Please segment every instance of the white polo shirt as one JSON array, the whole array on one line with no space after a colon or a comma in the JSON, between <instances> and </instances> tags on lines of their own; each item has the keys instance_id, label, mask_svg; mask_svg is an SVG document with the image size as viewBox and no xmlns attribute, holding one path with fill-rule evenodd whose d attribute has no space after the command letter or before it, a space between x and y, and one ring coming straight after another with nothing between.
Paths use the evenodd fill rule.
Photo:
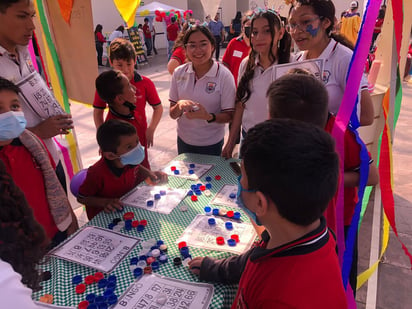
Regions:
<instances>
[{"instance_id":1,"label":"white polo shirt","mask_svg":"<svg viewBox=\"0 0 412 309\"><path fill-rule=\"evenodd\" d=\"M346 78L353 52L352 50L332 39L331 39L328 45L318 58L320 59L324 59L324 63L323 80L327 89L329 98L329 111L336 115L341 104L346 85ZM301 61L306 60L307 50L299 53L294 57L293 61ZM364 74L361 81L360 91L367 89L367 80ZM360 115L360 104L358 104L357 114Z\"/></svg>"},{"instance_id":2,"label":"white polo shirt","mask_svg":"<svg viewBox=\"0 0 412 309\"><path fill-rule=\"evenodd\" d=\"M217 114L223 112L234 111L235 95L235 86L234 79L230 71L224 66L218 63L214 62L211 68L204 76L197 80L196 75L193 69L191 61L180 66L174 71L170 87L169 98L171 106L175 105L180 100L190 100L203 105L207 112ZM213 122L208 124L206 120L196 119L188 119L185 114L177 119L177 134L186 144L197 146L206 146L213 145L219 142L224 138L225 130L225 124Z\"/></svg>"},{"instance_id":3,"label":"white polo shirt","mask_svg":"<svg viewBox=\"0 0 412 309\"><path fill-rule=\"evenodd\" d=\"M14 83L18 82L24 77L32 73L35 69L32 62L27 46L17 46L17 49L19 57L19 61L4 48L0 45L0 76L9 80ZM37 125L44 120L38 114L34 112L32 108L26 104L23 100L20 100L23 112L25 117L27 121L27 128L33 127ZM57 166L59 159L58 152L55 144L51 137L43 140L47 148L52 156Z\"/></svg>"},{"instance_id":4,"label":"white polo shirt","mask_svg":"<svg viewBox=\"0 0 412 309\"><path fill-rule=\"evenodd\" d=\"M255 67L253 79L249 83L249 89L252 91L249 99L245 104L245 108L243 112L242 123L242 129L247 132L251 128L269 118L268 103L268 99L266 96L267 90L273 80L273 69L277 62L265 69L258 65ZM238 84L246 69L249 56L248 56L242 60L239 68L238 79ZM256 64L258 63L259 59L256 59Z\"/></svg>"}]
</instances>

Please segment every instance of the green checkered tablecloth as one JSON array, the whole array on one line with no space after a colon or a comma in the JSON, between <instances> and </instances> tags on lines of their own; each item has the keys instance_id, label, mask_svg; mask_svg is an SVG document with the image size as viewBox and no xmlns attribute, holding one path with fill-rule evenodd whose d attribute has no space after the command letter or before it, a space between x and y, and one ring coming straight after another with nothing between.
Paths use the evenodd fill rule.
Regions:
<instances>
[{"instance_id":1,"label":"green checkered tablecloth","mask_svg":"<svg viewBox=\"0 0 412 309\"><path fill-rule=\"evenodd\" d=\"M233 161L219 157L193 154L182 154L174 159L189 162L209 164L214 164L213 168L199 180L206 184L206 176L212 176L211 196L207 197L203 194L198 197L198 201L192 202L190 197L186 197L170 214L166 215L134 207L125 207L125 212L132 211L139 220L146 219L148 224L143 232L139 232L135 229L128 231L122 229L121 233L138 237L147 240L151 239L162 240L168 245L169 262L161 266L155 273L169 277L190 281L199 282L198 277L194 275L183 265L177 267L173 265L173 258L180 255L176 241L197 214L204 213L203 207L211 202L214 196L224 184L233 184L237 183L237 177L228 164ZM52 279L42 283L44 289L33 294L33 298L37 300L44 294L53 294L55 305L69 305L77 307L78 303L82 301L88 293L102 294L102 290L95 284L88 286L84 294L76 294L75 287L71 281L73 276L78 274L84 277L93 274L96 270L90 268L53 257L49 257L45 264L41 266L44 270L49 270L52 274ZM129 255L110 273L117 276L117 287L115 291L116 295L120 296L134 279L130 268L130 258L137 256L142 247L139 243ZM237 290L237 285L230 285L214 284L214 295L210 308L227 308L231 306ZM123 213L116 212L108 214L102 212L87 224L90 225L107 228L114 218L122 218ZM215 251L190 247L190 253L193 257L200 256L211 256L217 258L226 258L232 254L220 251ZM173 176L169 176L169 186L190 189L191 185L199 182ZM185 213L178 209L183 204L189 207ZM220 175L222 180L215 180L215 175ZM247 220L246 215L241 211L243 220ZM240 211L237 208L232 210Z\"/></svg>"}]
</instances>

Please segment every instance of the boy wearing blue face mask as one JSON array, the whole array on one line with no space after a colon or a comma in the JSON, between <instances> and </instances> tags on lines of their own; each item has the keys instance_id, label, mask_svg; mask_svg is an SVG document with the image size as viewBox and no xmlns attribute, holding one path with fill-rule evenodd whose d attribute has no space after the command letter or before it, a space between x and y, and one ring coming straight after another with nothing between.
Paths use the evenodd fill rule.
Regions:
<instances>
[{"instance_id":1,"label":"boy wearing blue face mask","mask_svg":"<svg viewBox=\"0 0 412 309\"><path fill-rule=\"evenodd\" d=\"M207 257L197 257L190 262L189 269L203 280L224 283L239 283L239 288L232 308L348 308L337 255L335 249L336 245L333 235L328 229L322 215L337 188L339 171L339 160L332 137L321 129L313 125L294 120L276 119L263 122L250 129L241 147L242 162L241 167L242 174L238 186L238 204L258 224L263 225L266 229L262 234L262 241L255 247L240 255L218 260Z\"/></svg>"},{"instance_id":2,"label":"boy wearing blue face mask","mask_svg":"<svg viewBox=\"0 0 412 309\"><path fill-rule=\"evenodd\" d=\"M90 220L102 210L109 212L122 209L122 202L118 199L148 177L151 182L158 184L167 182L167 174L159 171L153 172L141 165L145 157L145 149L140 143L134 126L128 122L116 119L111 119L102 124L98 129L96 138L102 154L102 158L88 169L86 179L80 187L79 192L78 201L86 206L87 215Z\"/></svg>"},{"instance_id":3,"label":"boy wearing blue face mask","mask_svg":"<svg viewBox=\"0 0 412 309\"><path fill-rule=\"evenodd\" d=\"M16 184L23 192L29 204L32 208L35 219L41 224L51 241L51 247L57 245L78 228L77 221L63 189L56 175L54 161L42 141L35 135L26 129L26 120L23 114L18 95L20 91L18 87L8 80L0 77L0 158L6 167L6 171L10 174Z\"/></svg>"}]
</instances>

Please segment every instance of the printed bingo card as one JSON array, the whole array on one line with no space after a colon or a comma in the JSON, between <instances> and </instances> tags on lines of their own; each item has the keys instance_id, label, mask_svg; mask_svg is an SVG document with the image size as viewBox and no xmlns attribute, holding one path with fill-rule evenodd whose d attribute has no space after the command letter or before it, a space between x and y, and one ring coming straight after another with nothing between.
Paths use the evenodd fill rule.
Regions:
<instances>
[{"instance_id":1,"label":"printed bingo card","mask_svg":"<svg viewBox=\"0 0 412 309\"><path fill-rule=\"evenodd\" d=\"M138 308L157 309L161 308L166 309L208 309L213 296L214 288L211 284L191 282L150 274L152 275L145 275L133 282L130 286L122 295L119 299L114 309L133 309Z\"/></svg>"},{"instance_id":2,"label":"printed bingo card","mask_svg":"<svg viewBox=\"0 0 412 309\"><path fill-rule=\"evenodd\" d=\"M250 248L256 237L256 233L252 225L248 223L235 220L230 220L229 218L203 215L197 215L176 242L177 243L184 241L190 246L209 249L219 251L226 251L236 254L240 254ZM229 245L228 240L232 238L233 234L237 236L238 240L234 246ZM209 219L213 219L213 224L209 224ZM230 222L228 229L227 222ZM220 238L222 242L219 241Z\"/></svg>"},{"instance_id":3,"label":"printed bingo card","mask_svg":"<svg viewBox=\"0 0 412 309\"><path fill-rule=\"evenodd\" d=\"M128 255L131 250L140 242L140 239L118 233L102 228L89 226L81 229L77 234L68 241L62 244L50 252L49 254L68 261L84 265L101 271L107 273L112 271L124 257Z\"/></svg>"},{"instance_id":4,"label":"printed bingo card","mask_svg":"<svg viewBox=\"0 0 412 309\"><path fill-rule=\"evenodd\" d=\"M237 190L238 190L237 185L224 185L215 196L212 200L210 204L218 205L222 205L230 207L238 207L237 202L236 204Z\"/></svg>"},{"instance_id":5,"label":"printed bingo card","mask_svg":"<svg viewBox=\"0 0 412 309\"><path fill-rule=\"evenodd\" d=\"M190 162L178 161L172 161L162 170L169 175L185 178L193 180L196 180L200 178L211 169L215 165L211 164L203 164Z\"/></svg>"}]
</instances>

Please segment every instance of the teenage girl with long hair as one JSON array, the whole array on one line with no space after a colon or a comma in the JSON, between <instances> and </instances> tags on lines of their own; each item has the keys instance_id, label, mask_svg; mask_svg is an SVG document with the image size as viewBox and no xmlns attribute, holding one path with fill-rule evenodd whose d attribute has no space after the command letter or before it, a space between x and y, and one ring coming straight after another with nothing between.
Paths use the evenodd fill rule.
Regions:
<instances>
[{"instance_id":1,"label":"teenage girl with long hair","mask_svg":"<svg viewBox=\"0 0 412 309\"><path fill-rule=\"evenodd\" d=\"M274 11L268 10L266 11L261 11L253 15L251 22L251 32L249 37L251 50L248 57L243 60L239 68L238 83L235 111L228 140L222 152L222 156L228 158L232 157L232 153L239 135L241 126L243 138L249 129L258 123L265 121L268 117L268 100L266 97L266 92L272 80L272 72L271 68L276 65L289 62L291 40L289 34L285 31L283 23L280 16Z\"/></svg>"}]
</instances>

